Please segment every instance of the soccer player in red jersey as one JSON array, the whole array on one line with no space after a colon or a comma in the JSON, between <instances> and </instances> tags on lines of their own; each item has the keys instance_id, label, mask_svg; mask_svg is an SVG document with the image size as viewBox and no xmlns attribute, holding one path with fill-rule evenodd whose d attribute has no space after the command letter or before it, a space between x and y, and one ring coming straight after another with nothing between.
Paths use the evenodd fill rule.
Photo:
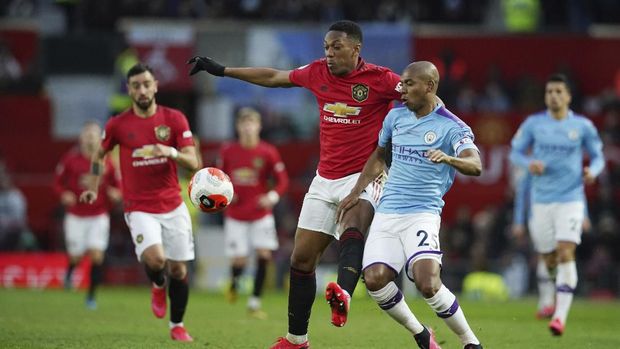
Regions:
<instances>
[{"instance_id":1,"label":"soccer player in red jersey","mask_svg":"<svg viewBox=\"0 0 620 349\"><path fill-rule=\"evenodd\" d=\"M255 249L257 258L253 292L248 301L248 310L251 316L264 320L267 316L261 309L260 297L262 292L267 266L272 257L272 252L278 248L278 241L275 222L272 209L288 186L289 178L279 153L275 147L260 139L261 119L259 112L252 108L244 107L237 112L236 128L239 141L223 145L217 165L230 176L235 189L235 198L224 212L225 252L232 260L231 274L232 274L231 286L227 293L228 300L232 302L237 298L238 280L247 264L250 248ZM273 177L275 184L270 187L269 182Z\"/></svg>"},{"instance_id":2,"label":"soccer player in red jersey","mask_svg":"<svg viewBox=\"0 0 620 349\"><path fill-rule=\"evenodd\" d=\"M98 188L98 199L91 205L77 201L82 191L88 188L90 182L94 179L90 173L90 162L93 155L99 148L101 129L97 123L89 122L84 125L79 136L78 146L72 149L64 155L57 166L54 183L54 187L66 212L64 219L64 231L67 252L69 256L69 264L65 277L65 288L71 288L73 269L87 252L91 261L90 282L85 305L90 309L96 309L95 292L97 287L102 280L104 254L109 242L110 218L108 212L112 204L121 201L121 195L117 173L110 159L105 162L101 181Z\"/></svg>"},{"instance_id":3,"label":"soccer player in red jersey","mask_svg":"<svg viewBox=\"0 0 620 349\"><path fill-rule=\"evenodd\" d=\"M387 68L365 62L360 56L363 39L361 29L356 23L349 21L340 21L331 25L324 38L325 57L290 71L253 67L237 68L225 67L208 57L193 57L188 63L194 64L190 74L204 70L213 75L230 77L267 87L304 87L311 91L317 99L320 118L320 158L317 173L305 197L299 219L294 248L291 259L289 305L289 327L287 336L279 339L272 348L309 348L307 333L310 314L316 291L315 268L324 250L335 239L340 240L340 251L337 283L327 284L326 297L332 309L332 323L336 326L343 326L347 320L350 298L360 276L364 238L372 219L381 187L377 181L367 187L358 205L346 212L337 226L335 214L336 207L352 188L367 159L375 147L383 119L391 107L392 100L400 100L399 76Z\"/></svg>"},{"instance_id":4,"label":"soccer player in red jersey","mask_svg":"<svg viewBox=\"0 0 620 349\"><path fill-rule=\"evenodd\" d=\"M152 283L152 311L157 318L164 318L166 311L166 285L170 302L170 332L172 339L180 341L192 341L182 322L188 299L189 291L186 262L194 259L194 245L189 212L181 198L177 170L177 164L193 171L198 168L198 160L192 136L186 117L180 111L158 105L155 100L158 84L150 67L138 63L127 72L127 88L132 101L132 108L110 119L106 124L101 147L93 158L91 172L99 178L104 157L117 144L120 148L120 164L124 202L125 219L130 229L137 257L145 266L146 272ZM92 203L97 199L96 180L80 197L81 201Z\"/></svg>"}]
</instances>

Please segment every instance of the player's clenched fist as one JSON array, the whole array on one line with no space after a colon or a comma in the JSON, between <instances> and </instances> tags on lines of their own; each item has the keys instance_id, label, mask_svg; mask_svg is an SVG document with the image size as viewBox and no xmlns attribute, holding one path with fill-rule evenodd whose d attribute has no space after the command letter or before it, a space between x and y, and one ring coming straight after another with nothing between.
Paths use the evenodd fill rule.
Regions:
<instances>
[{"instance_id":1,"label":"player's clenched fist","mask_svg":"<svg viewBox=\"0 0 620 349\"><path fill-rule=\"evenodd\" d=\"M189 74L189 75L193 75L201 71L205 71L213 75L218 76L224 76L225 66L218 63L209 57L199 56L195 56L188 60L187 64L194 64Z\"/></svg>"},{"instance_id":2,"label":"player's clenched fist","mask_svg":"<svg viewBox=\"0 0 620 349\"><path fill-rule=\"evenodd\" d=\"M98 193L92 190L87 190L83 192L80 195L79 201L82 202L86 203L91 204L96 201L98 195L96 194Z\"/></svg>"},{"instance_id":3,"label":"player's clenched fist","mask_svg":"<svg viewBox=\"0 0 620 349\"><path fill-rule=\"evenodd\" d=\"M435 163L440 163L444 162L448 163L448 161L450 157L442 151L438 149L431 149L427 151L427 156L429 160Z\"/></svg>"}]
</instances>

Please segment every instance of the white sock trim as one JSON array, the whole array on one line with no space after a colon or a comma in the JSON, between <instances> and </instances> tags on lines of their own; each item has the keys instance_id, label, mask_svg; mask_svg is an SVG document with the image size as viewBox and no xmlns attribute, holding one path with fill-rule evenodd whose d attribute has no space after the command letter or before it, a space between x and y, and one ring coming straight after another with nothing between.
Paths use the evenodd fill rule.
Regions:
<instances>
[{"instance_id":1,"label":"white sock trim","mask_svg":"<svg viewBox=\"0 0 620 349\"><path fill-rule=\"evenodd\" d=\"M288 333L287 332L286 338L290 343L298 345L308 341L308 336L307 334L303 335L295 335Z\"/></svg>"},{"instance_id":2,"label":"white sock trim","mask_svg":"<svg viewBox=\"0 0 620 349\"><path fill-rule=\"evenodd\" d=\"M397 285L392 281L380 289L376 291L368 291L369 295L379 304L382 304L394 297L399 291Z\"/></svg>"},{"instance_id":3,"label":"white sock trim","mask_svg":"<svg viewBox=\"0 0 620 349\"><path fill-rule=\"evenodd\" d=\"M171 329L175 327L184 327L184 326L183 322L177 323L171 322L170 320L169 324L169 328Z\"/></svg>"}]
</instances>

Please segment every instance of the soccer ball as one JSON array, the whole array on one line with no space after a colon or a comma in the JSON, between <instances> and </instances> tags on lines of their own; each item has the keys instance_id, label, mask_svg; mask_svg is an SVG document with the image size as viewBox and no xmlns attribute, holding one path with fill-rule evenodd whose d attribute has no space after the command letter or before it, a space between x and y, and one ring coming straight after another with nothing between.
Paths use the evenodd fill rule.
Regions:
<instances>
[{"instance_id":1,"label":"soccer ball","mask_svg":"<svg viewBox=\"0 0 620 349\"><path fill-rule=\"evenodd\" d=\"M211 213L219 212L226 208L230 203L233 197L234 192L233 185L228 175L218 168L211 167L207 167L196 172L193 176L188 187L188 193L191 201L194 206L204 212Z\"/></svg>"}]
</instances>

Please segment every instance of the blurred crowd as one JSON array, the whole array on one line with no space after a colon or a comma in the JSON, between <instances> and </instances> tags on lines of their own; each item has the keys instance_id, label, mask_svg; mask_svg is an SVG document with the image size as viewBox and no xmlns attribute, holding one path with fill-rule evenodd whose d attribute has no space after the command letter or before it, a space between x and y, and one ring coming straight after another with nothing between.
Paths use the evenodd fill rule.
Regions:
<instances>
[{"instance_id":1,"label":"blurred crowd","mask_svg":"<svg viewBox=\"0 0 620 349\"><path fill-rule=\"evenodd\" d=\"M358 21L404 21L418 23L486 24L498 29L503 26L506 30L527 31L554 31L558 30L585 31L591 23L617 23L620 10L620 4L613 0L421 0L412 1L402 0L382 0L363 3L350 0L150 0L9 0L0 5L0 14L12 17L29 17L48 5L54 3L63 8L70 28L113 29L116 19L123 17L145 17L264 20L277 21L296 21L329 22L342 18Z\"/></svg>"}]
</instances>

